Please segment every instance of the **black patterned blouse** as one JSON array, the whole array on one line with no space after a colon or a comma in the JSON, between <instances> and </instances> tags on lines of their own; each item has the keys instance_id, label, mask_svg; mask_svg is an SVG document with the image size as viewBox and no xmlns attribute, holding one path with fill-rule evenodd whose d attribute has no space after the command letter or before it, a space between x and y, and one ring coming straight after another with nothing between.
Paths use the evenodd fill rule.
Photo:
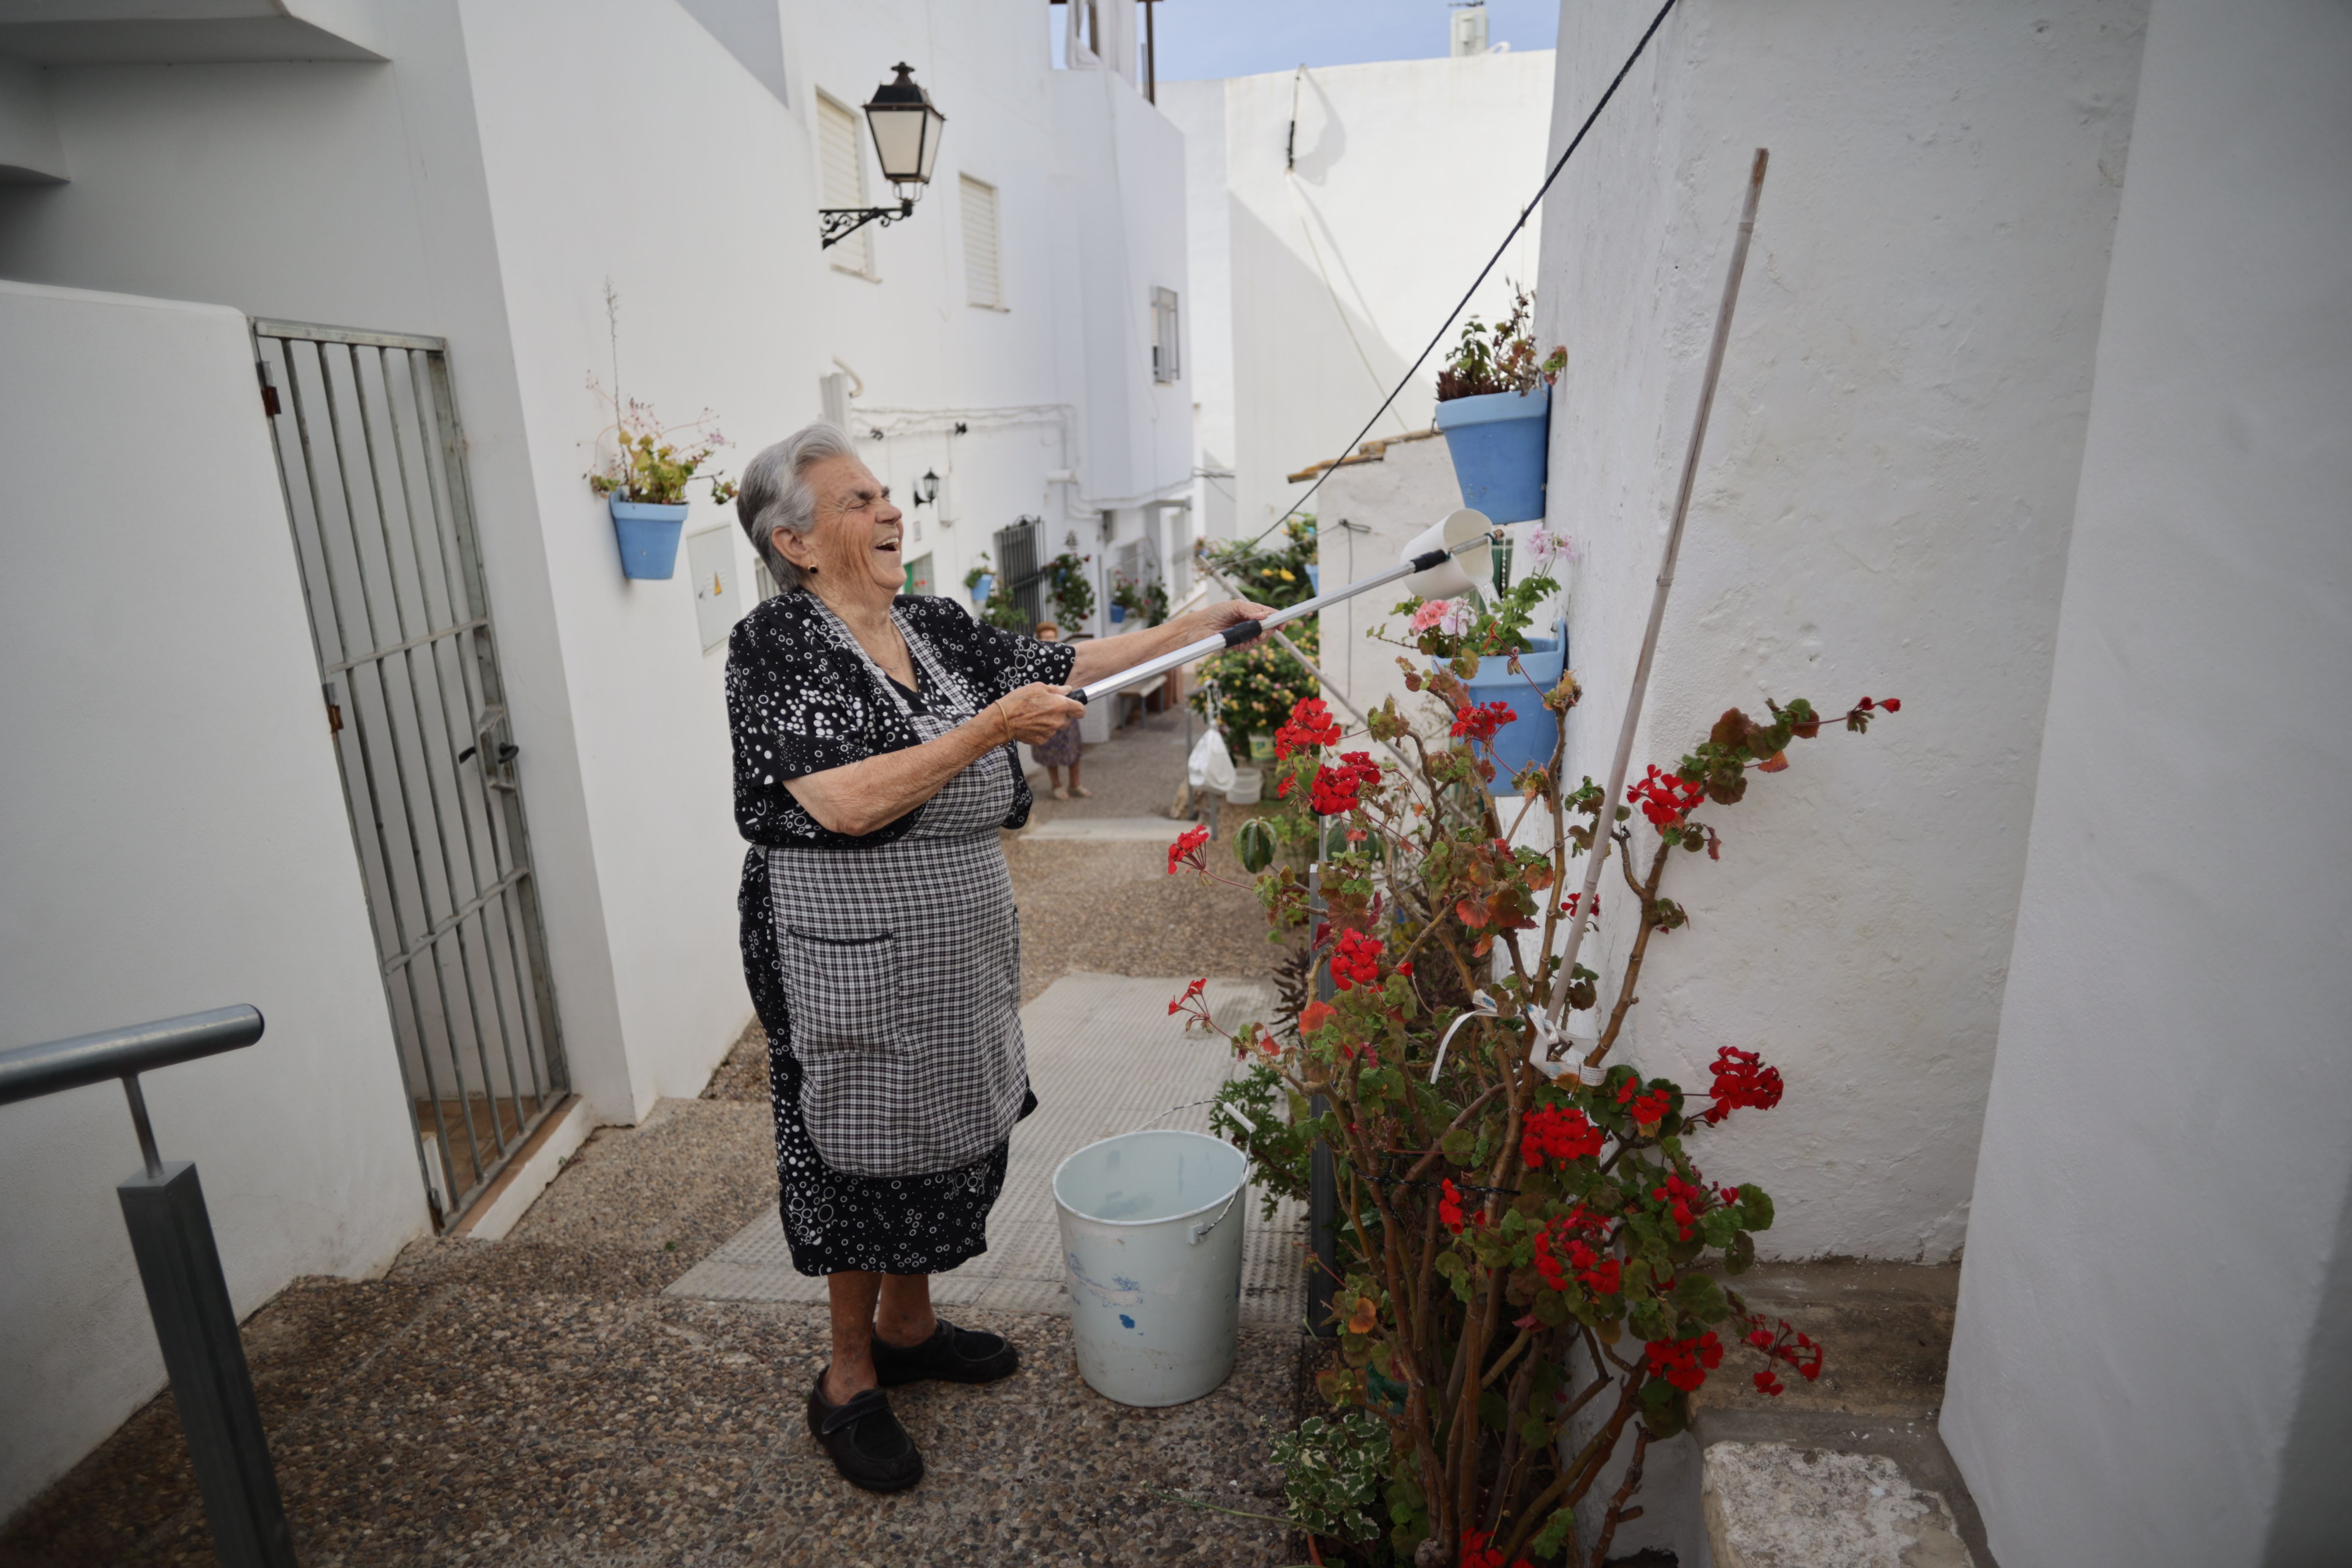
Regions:
<instances>
[{"instance_id":1,"label":"black patterned blouse","mask_svg":"<svg viewBox=\"0 0 2352 1568\"><path fill-rule=\"evenodd\" d=\"M918 736L898 706L877 683L866 660L819 626L820 605L803 589L764 601L738 623L730 637L725 683L734 749L736 816L742 837L758 845L848 847L895 841L914 826L921 807L866 836L839 835L818 825L791 795L786 781L918 744ZM1072 645L1037 641L979 621L945 597L900 595L893 607L910 629L927 639L950 674L965 682L976 708L1030 683L1066 684L1077 652ZM1003 826L1013 830L1026 824L1034 797L1016 763L1014 802Z\"/></svg>"}]
</instances>

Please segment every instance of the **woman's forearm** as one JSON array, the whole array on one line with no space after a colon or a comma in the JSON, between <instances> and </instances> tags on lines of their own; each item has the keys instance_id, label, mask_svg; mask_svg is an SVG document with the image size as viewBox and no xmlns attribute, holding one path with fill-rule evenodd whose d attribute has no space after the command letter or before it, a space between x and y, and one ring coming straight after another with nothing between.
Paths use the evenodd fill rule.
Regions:
<instances>
[{"instance_id":1,"label":"woman's forearm","mask_svg":"<svg viewBox=\"0 0 2352 1568\"><path fill-rule=\"evenodd\" d=\"M1220 628L1210 626L1208 612L1195 611L1150 629L1114 637L1092 638L1076 644L1076 656L1069 679L1071 686L1087 685L1196 641Z\"/></svg>"},{"instance_id":2,"label":"woman's forearm","mask_svg":"<svg viewBox=\"0 0 2352 1568\"><path fill-rule=\"evenodd\" d=\"M864 836L889 824L927 801L958 773L1010 737L1003 708L993 703L973 718L931 741L787 781L787 788L811 816L828 831L849 836Z\"/></svg>"}]
</instances>

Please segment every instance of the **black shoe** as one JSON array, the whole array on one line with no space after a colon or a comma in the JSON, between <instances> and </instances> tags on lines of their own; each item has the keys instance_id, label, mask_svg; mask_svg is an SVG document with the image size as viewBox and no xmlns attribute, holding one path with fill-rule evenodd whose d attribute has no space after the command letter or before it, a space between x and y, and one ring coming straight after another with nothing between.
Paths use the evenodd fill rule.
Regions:
<instances>
[{"instance_id":1,"label":"black shoe","mask_svg":"<svg viewBox=\"0 0 2352 1568\"><path fill-rule=\"evenodd\" d=\"M824 1372L821 1372L807 1403L808 1422L812 1433L827 1450L842 1477L856 1487L874 1492L891 1492L913 1487L923 1478L923 1461L914 1442L890 1409L887 1396L878 1388L861 1391L842 1405L833 1405L824 1394Z\"/></svg>"},{"instance_id":2,"label":"black shoe","mask_svg":"<svg viewBox=\"0 0 2352 1568\"><path fill-rule=\"evenodd\" d=\"M960 1328L940 1318L933 1334L920 1345L906 1348L892 1346L877 1334L872 1342L872 1357L881 1385L887 1387L929 1379L968 1384L990 1383L1010 1375L1019 1367L1019 1352L1004 1336Z\"/></svg>"}]
</instances>

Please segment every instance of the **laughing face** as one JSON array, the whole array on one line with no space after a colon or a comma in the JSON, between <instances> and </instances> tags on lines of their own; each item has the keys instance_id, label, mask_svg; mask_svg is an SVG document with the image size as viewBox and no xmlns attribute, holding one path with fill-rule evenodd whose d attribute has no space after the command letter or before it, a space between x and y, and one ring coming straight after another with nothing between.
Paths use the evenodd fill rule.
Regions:
<instances>
[{"instance_id":1,"label":"laughing face","mask_svg":"<svg viewBox=\"0 0 2352 1568\"><path fill-rule=\"evenodd\" d=\"M889 500L887 489L855 455L823 459L807 469L804 476L816 498L814 527L804 536L780 530L772 536L778 548L804 572L814 571L812 585L821 590L896 595L905 583L902 555L902 512Z\"/></svg>"}]
</instances>

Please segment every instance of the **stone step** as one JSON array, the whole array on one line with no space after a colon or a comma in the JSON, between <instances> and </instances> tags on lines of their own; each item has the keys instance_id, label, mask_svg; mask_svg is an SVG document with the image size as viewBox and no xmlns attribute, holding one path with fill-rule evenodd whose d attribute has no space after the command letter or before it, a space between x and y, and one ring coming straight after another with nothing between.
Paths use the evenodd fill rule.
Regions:
<instances>
[{"instance_id":1,"label":"stone step","mask_svg":"<svg viewBox=\"0 0 2352 1568\"><path fill-rule=\"evenodd\" d=\"M1648 1450L1641 1515L1612 1540L1614 1561L1662 1561L1666 1552L1685 1568L1995 1568L1974 1502L1936 1430L1957 1296L1958 1266L1834 1260L1760 1265L1726 1283L1769 1322L1783 1319L1824 1345L1823 1373L1811 1383L1782 1367L1783 1394L1765 1397L1752 1387L1757 1357L1737 1344L1696 1397L1690 1432ZM1603 1495L1614 1486L1622 1457L1595 1489ZM1745 1328L1735 1321L1717 1331L1735 1342Z\"/></svg>"},{"instance_id":2,"label":"stone step","mask_svg":"<svg viewBox=\"0 0 2352 1568\"><path fill-rule=\"evenodd\" d=\"M1992 1568L1981 1523L1967 1489L1936 1430L1957 1292L1958 1266L1832 1261L1759 1266L1730 1283L1756 1313L1787 1321L1825 1345L1823 1374L1812 1383L1785 1373L1785 1393L1767 1399L1748 1386L1747 1357L1734 1352L1742 1375L1712 1379L1696 1403L1694 1427L1700 1508L1711 1568Z\"/></svg>"}]
</instances>

